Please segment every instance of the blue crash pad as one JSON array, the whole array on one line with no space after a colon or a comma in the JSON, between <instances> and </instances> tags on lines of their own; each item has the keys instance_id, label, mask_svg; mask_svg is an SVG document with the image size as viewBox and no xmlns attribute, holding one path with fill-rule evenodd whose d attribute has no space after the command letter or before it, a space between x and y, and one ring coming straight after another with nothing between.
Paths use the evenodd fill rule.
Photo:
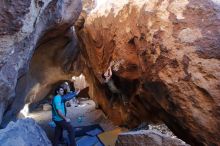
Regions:
<instances>
[{"instance_id":1,"label":"blue crash pad","mask_svg":"<svg viewBox=\"0 0 220 146\"><path fill-rule=\"evenodd\" d=\"M97 144L98 142L99 144L99 140L95 135L94 137L88 136L84 136L76 142L78 146L93 146Z\"/></svg>"},{"instance_id":2,"label":"blue crash pad","mask_svg":"<svg viewBox=\"0 0 220 146\"><path fill-rule=\"evenodd\" d=\"M96 129L86 132L86 134L90 136L94 136L98 135L103 132L101 129L96 128Z\"/></svg>"}]
</instances>

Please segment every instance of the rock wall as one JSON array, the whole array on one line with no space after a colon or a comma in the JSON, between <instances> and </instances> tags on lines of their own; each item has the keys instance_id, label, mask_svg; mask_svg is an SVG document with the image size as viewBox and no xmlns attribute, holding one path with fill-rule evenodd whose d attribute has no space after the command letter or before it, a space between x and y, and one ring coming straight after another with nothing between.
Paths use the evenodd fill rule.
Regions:
<instances>
[{"instance_id":1,"label":"rock wall","mask_svg":"<svg viewBox=\"0 0 220 146\"><path fill-rule=\"evenodd\" d=\"M118 138L116 142L116 146L135 146L133 145L140 146L189 146L189 145L180 140L176 138L170 137L166 135L162 134L161 133L150 130L142 130L140 131L130 132L119 134Z\"/></svg>"},{"instance_id":2,"label":"rock wall","mask_svg":"<svg viewBox=\"0 0 220 146\"><path fill-rule=\"evenodd\" d=\"M17 114L24 104L25 97L32 88L33 86L38 86L45 77L50 84L54 82L49 79L49 76L56 76L55 72L59 72L56 74L61 74L59 70L65 70L62 68L57 67L57 70L47 72L51 74L42 77L44 70L42 69L52 61L45 62L45 57L50 54L46 52L52 52L56 53L56 50L74 50L72 49L67 49L75 46L74 41L73 34L70 34L70 28L78 17L82 8L80 0L25 0L10 1L0 0L0 48L0 86L1 90L0 95L0 124L2 120L3 114L9 117ZM36 47L39 53L33 56L41 55L37 60L36 57L32 58ZM69 63L64 59L57 66L61 64L65 66ZM32 73L29 72L31 59L34 60L31 65L35 67L31 68ZM39 101L46 92L47 91L42 91L43 95L39 95ZM58 51L59 53L67 53L67 51ZM42 55L42 50L46 51L44 52L46 55ZM60 55L53 55L57 58ZM42 48L43 45L47 48ZM35 59L37 62L34 65ZM46 86L43 83L43 88ZM51 42L56 41L58 42L51 43ZM75 53L73 51L69 53ZM52 56L47 58L53 58ZM61 78L57 78L58 81ZM3 118L8 120L9 118ZM59 44L59 46L55 45Z\"/></svg>"},{"instance_id":3,"label":"rock wall","mask_svg":"<svg viewBox=\"0 0 220 146\"><path fill-rule=\"evenodd\" d=\"M77 33L81 42L82 53L85 59L87 68L83 71L90 83L90 96L94 98L108 115L118 124L126 124L131 127L136 125L142 121L163 121L178 136L187 142L193 145L220 145L219 137L220 127L220 59L220 2L212 0L153 0L139 1L128 0L118 1L114 0L110 1L95 1L95 8L89 12L87 16L83 13L76 23ZM117 109L110 109L108 105L109 101L108 94L103 89L108 90L102 83L102 74L105 72L112 61L119 62L114 66L113 75L113 79L119 88L129 99L129 105L118 104Z\"/></svg>"},{"instance_id":4,"label":"rock wall","mask_svg":"<svg viewBox=\"0 0 220 146\"><path fill-rule=\"evenodd\" d=\"M33 119L21 119L16 122L17 123L11 122L10 122L6 128L1 130L0 131L0 137L1 145L8 146L12 146L16 145L23 146L28 146L33 145L38 146L36 145L45 146L50 146L52 145L50 141L47 137L46 133L41 128Z\"/></svg>"}]
</instances>

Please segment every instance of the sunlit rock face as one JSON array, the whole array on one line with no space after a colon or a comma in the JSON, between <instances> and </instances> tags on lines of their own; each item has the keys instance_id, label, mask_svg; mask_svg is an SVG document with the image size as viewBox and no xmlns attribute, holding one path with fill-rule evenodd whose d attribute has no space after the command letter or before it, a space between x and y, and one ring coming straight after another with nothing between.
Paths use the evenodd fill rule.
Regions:
<instances>
[{"instance_id":1,"label":"sunlit rock face","mask_svg":"<svg viewBox=\"0 0 220 146\"><path fill-rule=\"evenodd\" d=\"M76 24L79 38L81 42L82 52L87 64L87 70L85 73L92 87L90 93L93 98L98 101L100 105L104 110L116 123L121 124L125 123L129 126L133 126L145 120L164 121L171 130L178 136L187 142L193 145L220 145L219 137L220 133L220 59L220 6L218 1L208 0L157 0L135 1L131 0L115 1L117 0L107 1L95 1L95 8L89 12L87 16L82 15ZM102 75L107 69L111 61L118 61L120 65L113 70L114 80L121 91L129 97L129 105L120 105L115 109L109 109L108 104L109 100L102 83Z\"/></svg>"},{"instance_id":2,"label":"sunlit rock face","mask_svg":"<svg viewBox=\"0 0 220 146\"><path fill-rule=\"evenodd\" d=\"M55 82L51 78L56 76L58 81L64 73L60 73L65 71L64 67L68 66L67 58L71 61L68 57L64 59L58 58L64 56L65 53L74 53L73 49L72 47L76 46L76 41L71 32L70 28L78 17L82 8L80 0L22 0L10 1L0 0L0 61L0 122L0 124L4 113L4 120L8 121L12 115L16 115L24 104L26 95L33 91L39 90L42 95L37 94L37 98L27 98L33 101L39 100L47 93L43 89L47 90L47 85ZM46 61L45 58L51 59L52 58L56 59L56 61ZM54 66L60 66L60 69L54 70ZM47 65L51 65L51 69L46 69ZM37 54L33 53L36 48ZM64 53L59 55L54 53ZM44 81L48 82L46 85Z\"/></svg>"}]
</instances>

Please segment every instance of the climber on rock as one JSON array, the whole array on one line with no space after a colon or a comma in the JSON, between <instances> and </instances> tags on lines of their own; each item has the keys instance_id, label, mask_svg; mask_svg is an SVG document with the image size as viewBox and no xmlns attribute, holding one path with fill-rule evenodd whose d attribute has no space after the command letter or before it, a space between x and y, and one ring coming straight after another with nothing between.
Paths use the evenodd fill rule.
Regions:
<instances>
[{"instance_id":1,"label":"climber on rock","mask_svg":"<svg viewBox=\"0 0 220 146\"><path fill-rule=\"evenodd\" d=\"M128 103L127 98L116 86L114 83L113 79L112 78L112 67L114 64L114 62L111 62L110 65L107 70L102 76L104 80L104 83L106 83L110 91L111 91L110 104L111 108L113 105L113 103L116 99L117 101L117 95L120 98L124 105L126 105Z\"/></svg>"},{"instance_id":2,"label":"climber on rock","mask_svg":"<svg viewBox=\"0 0 220 146\"><path fill-rule=\"evenodd\" d=\"M78 95L80 91L74 92L68 91L70 92L65 95L64 94L64 88L61 86L59 86L55 91L55 95L52 100L52 118L56 125L55 132L55 134L53 144L55 146L57 146L61 137L62 137L63 129L65 129L68 131L69 137L70 142L71 146L75 146L76 144L74 137L75 138L73 130L73 128L70 123L70 119L66 117L66 112L65 101L67 101L71 99L77 95Z\"/></svg>"}]
</instances>

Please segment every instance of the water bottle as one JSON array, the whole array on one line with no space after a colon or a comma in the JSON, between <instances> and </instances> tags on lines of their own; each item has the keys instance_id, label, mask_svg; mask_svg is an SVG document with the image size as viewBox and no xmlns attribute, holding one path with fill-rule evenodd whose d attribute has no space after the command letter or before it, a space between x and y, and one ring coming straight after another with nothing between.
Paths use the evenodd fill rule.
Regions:
<instances>
[{"instance_id":1,"label":"water bottle","mask_svg":"<svg viewBox=\"0 0 220 146\"><path fill-rule=\"evenodd\" d=\"M82 116L79 116L77 119L78 123L81 123L82 121Z\"/></svg>"},{"instance_id":2,"label":"water bottle","mask_svg":"<svg viewBox=\"0 0 220 146\"><path fill-rule=\"evenodd\" d=\"M55 128L56 126L55 122L52 121L48 123L50 127Z\"/></svg>"}]
</instances>

